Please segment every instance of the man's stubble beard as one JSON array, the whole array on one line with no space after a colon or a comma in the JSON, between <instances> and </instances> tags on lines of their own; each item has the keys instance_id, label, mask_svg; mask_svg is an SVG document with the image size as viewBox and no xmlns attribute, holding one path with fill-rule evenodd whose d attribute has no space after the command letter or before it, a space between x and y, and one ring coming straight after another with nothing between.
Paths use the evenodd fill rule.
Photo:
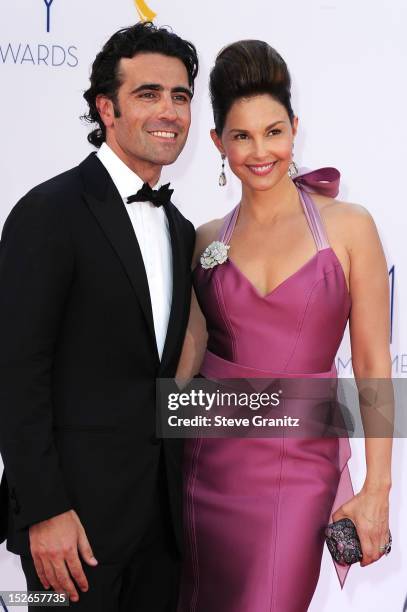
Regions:
<instances>
[{"instance_id":1,"label":"man's stubble beard","mask_svg":"<svg viewBox=\"0 0 407 612\"><path fill-rule=\"evenodd\" d=\"M182 152L185 146L186 142L186 137L182 142L176 146L173 151L168 151L168 153L157 151L154 146L150 146L146 145L144 152L140 151L140 156L134 155L140 160L161 166L165 166L173 164L177 160L179 156Z\"/></svg>"}]
</instances>

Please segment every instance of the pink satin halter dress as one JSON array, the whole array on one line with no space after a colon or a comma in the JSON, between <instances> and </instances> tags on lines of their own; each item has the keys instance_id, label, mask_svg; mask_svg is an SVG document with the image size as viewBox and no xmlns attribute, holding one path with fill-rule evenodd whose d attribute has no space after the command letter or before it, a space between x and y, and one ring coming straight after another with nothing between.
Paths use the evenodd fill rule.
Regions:
<instances>
[{"instance_id":1,"label":"pink satin halter dress","mask_svg":"<svg viewBox=\"0 0 407 612\"><path fill-rule=\"evenodd\" d=\"M354 495L347 462L352 454L348 437L307 439L276 437L272 438L201 438L186 440L184 462L184 502L185 552L178 612L302 612L307 611L318 581L324 544L324 530L336 509ZM315 171L303 171L294 179L308 224L316 245L315 255L267 295L262 296L231 260L207 270L198 264L193 273L196 294L207 323L208 346L200 372L207 379L295 377L336 378L335 358L349 317L351 302L342 266L329 244L319 211L312 198L311 191L335 197L339 188L339 172L333 168L323 168ZM230 241L238 214L238 206L228 214L218 239L226 244ZM333 562L342 588L349 568Z\"/></svg>"}]
</instances>

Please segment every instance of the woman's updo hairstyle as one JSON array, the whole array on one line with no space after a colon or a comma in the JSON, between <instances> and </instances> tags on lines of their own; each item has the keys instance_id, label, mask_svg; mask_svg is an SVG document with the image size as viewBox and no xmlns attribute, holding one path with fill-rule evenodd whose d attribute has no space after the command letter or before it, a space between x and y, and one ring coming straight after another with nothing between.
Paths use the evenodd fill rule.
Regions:
<instances>
[{"instance_id":1,"label":"woman's updo hairstyle","mask_svg":"<svg viewBox=\"0 0 407 612\"><path fill-rule=\"evenodd\" d=\"M227 114L235 101L242 98L248 98L260 94L267 93L282 104L286 109L291 123L293 122L294 115L291 105L291 78L286 63L276 50L262 40L242 40L231 44L221 50L216 59L215 64L210 74L210 93L216 131L219 137L222 134L226 120Z\"/></svg>"}]
</instances>

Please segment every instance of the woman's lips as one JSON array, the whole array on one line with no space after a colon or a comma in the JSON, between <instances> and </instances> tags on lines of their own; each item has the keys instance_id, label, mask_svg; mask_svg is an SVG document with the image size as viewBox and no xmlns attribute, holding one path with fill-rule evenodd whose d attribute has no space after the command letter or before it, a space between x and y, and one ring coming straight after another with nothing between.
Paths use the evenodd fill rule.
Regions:
<instances>
[{"instance_id":1,"label":"woman's lips","mask_svg":"<svg viewBox=\"0 0 407 612\"><path fill-rule=\"evenodd\" d=\"M276 163L277 162L272 162L267 164L247 165L248 169L254 174L258 176L263 176L267 175L272 172L273 169Z\"/></svg>"}]
</instances>

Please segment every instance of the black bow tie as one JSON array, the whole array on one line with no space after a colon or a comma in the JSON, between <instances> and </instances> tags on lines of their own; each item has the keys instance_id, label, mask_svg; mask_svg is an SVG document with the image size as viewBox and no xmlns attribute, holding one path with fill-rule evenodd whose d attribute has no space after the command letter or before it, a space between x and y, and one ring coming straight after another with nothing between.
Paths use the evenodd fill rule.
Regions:
<instances>
[{"instance_id":1,"label":"black bow tie","mask_svg":"<svg viewBox=\"0 0 407 612\"><path fill-rule=\"evenodd\" d=\"M148 183L144 183L142 187L136 194L132 195L127 198L127 203L146 201L152 202L157 207L168 203L174 190L169 188L170 182L162 186L157 190L152 189Z\"/></svg>"}]
</instances>

